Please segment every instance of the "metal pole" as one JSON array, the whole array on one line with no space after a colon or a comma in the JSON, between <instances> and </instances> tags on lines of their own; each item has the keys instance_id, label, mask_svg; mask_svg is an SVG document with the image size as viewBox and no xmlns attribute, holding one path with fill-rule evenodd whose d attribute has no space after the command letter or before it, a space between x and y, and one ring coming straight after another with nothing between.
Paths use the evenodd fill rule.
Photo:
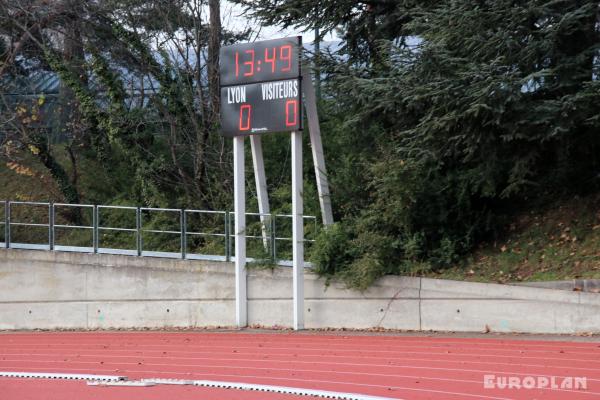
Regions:
<instances>
[{"instance_id":1,"label":"metal pole","mask_svg":"<svg viewBox=\"0 0 600 400\"><path fill-rule=\"evenodd\" d=\"M310 72L306 70L303 73L302 84L305 97L305 104L307 115L312 152L320 204L322 213L323 224L326 226L333 224L333 216L326 168L317 110L315 90L311 78Z\"/></svg>"},{"instance_id":2,"label":"metal pole","mask_svg":"<svg viewBox=\"0 0 600 400\"><path fill-rule=\"evenodd\" d=\"M266 214L270 214L270 211L264 162L261 137L253 134L250 138L253 163L257 195L258 205L259 210L263 243L266 252L268 250L268 235L266 225Z\"/></svg>"},{"instance_id":3,"label":"metal pole","mask_svg":"<svg viewBox=\"0 0 600 400\"><path fill-rule=\"evenodd\" d=\"M225 245L225 252L226 262L230 262L231 260L231 251L230 240L231 242L230 233L230 213L229 211L225 211L224 217L224 221Z\"/></svg>"},{"instance_id":4,"label":"metal pole","mask_svg":"<svg viewBox=\"0 0 600 400\"><path fill-rule=\"evenodd\" d=\"M93 205L92 224L92 234L93 248L93 252L96 253L98 252L98 241L99 243L98 236L98 227L99 223L98 218L98 209L97 205Z\"/></svg>"},{"instance_id":5,"label":"metal pole","mask_svg":"<svg viewBox=\"0 0 600 400\"><path fill-rule=\"evenodd\" d=\"M276 260L276 231L275 218L276 218L274 214L270 214L271 221L270 219L271 241L271 257L273 262L277 261Z\"/></svg>"},{"instance_id":6,"label":"metal pole","mask_svg":"<svg viewBox=\"0 0 600 400\"><path fill-rule=\"evenodd\" d=\"M11 237L10 225L11 215L10 217L11 211L11 206L10 201L6 201L5 206L5 246L7 249L10 248L10 241Z\"/></svg>"},{"instance_id":7,"label":"metal pole","mask_svg":"<svg viewBox=\"0 0 600 400\"><path fill-rule=\"evenodd\" d=\"M238 328L247 326L247 289L246 285L247 281L246 261L245 212L245 177L244 154L244 136L238 136L233 138L234 166L234 180L235 244L235 263L236 295L236 320Z\"/></svg>"},{"instance_id":8,"label":"metal pole","mask_svg":"<svg viewBox=\"0 0 600 400\"><path fill-rule=\"evenodd\" d=\"M50 251L54 250L54 205L51 201L49 204L49 219L48 223L49 231L49 249Z\"/></svg>"},{"instance_id":9,"label":"metal pole","mask_svg":"<svg viewBox=\"0 0 600 400\"><path fill-rule=\"evenodd\" d=\"M136 229L137 255L140 256L142 255L142 221L141 210L138 206L136 209Z\"/></svg>"},{"instance_id":10,"label":"metal pole","mask_svg":"<svg viewBox=\"0 0 600 400\"><path fill-rule=\"evenodd\" d=\"M314 65L315 75L316 96L320 101L321 97L321 93L320 60L320 43L321 41L319 28L315 28L315 39L314 43L315 59Z\"/></svg>"},{"instance_id":11,"label":"metal pole","mask_svg":"<svg viewBox=\"0 0 600 400\"><path fill-rule=\"evenodd\" d=\"M234 254L235 236L233 224L235 219L235 212L229 212L228 221L229 246L229 252L230 258L234 258Z\"/></svg>"},{"instance_id":12,"label":"metal pole","mask_svg":"<svg viewBox=\"0 0 600 400\"><path fill-rule=\"evenodd\" d=\"M303 220L303 184L302 161L302 131L291 132L292 160L292 209L293 271L293 326L294 330L299 330L304 329L304 265Z\"/></svg>"},{"instance_id":13,"label":"metal pole","mask_svg":"<svg viewBox=\"0 0 600 400\"><path fill-rule=\"evenodd\" d=\"M181 236L181 258L184 259L186 258L187 242L186 219L186 215L185 210L182 209L180 212L180 216Z\"/></svg>"}]
</instances>

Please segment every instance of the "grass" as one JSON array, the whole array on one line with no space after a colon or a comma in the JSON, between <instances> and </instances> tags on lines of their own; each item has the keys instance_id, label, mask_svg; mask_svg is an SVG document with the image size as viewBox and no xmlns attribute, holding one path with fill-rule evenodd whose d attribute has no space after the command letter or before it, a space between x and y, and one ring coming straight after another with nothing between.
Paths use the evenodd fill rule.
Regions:
<instances>
[{"instance_id":1,"label":"grass","mask_svg":"<svg viewBox=\"0 0 600 400\"><path fill-rule=\"evenodd\" d=\"M596 195L583 198L577 197L564 201L558 202L544 210L534 211L518 216L507 228L504 239L482 245L461 264L438 272L425 272L423 276L445 279L504 283L530 281L541 281L600 278L600 195Z\"/></svg>"},{"instance_id":2,"label":"grass","mask_svg":"<svg viewBox=\"0 0 600 400\"><path fill-rule=\"evenodd\" d=\"M47 201L50 199L58 199L62 198L61 194L47 169L28 152L19 150L18 161L14 161L4 158L0 158L0 200L39 201Z\"/></svg>"}]
</instances>

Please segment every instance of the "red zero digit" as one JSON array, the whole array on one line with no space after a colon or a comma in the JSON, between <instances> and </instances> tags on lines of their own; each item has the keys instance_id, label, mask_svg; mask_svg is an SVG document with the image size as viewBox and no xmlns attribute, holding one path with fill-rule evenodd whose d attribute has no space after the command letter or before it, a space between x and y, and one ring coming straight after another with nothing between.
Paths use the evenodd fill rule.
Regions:
<instances>
[{"instance_id":1,"label":"red zero digit","mask_svg":"<svg viewBox=\"0 0 600 400\"><path fill-rule=\"evenodd\" d=\"M250 129L251 121L251 108L252 108L250 104L244 104L240 106L239 123L239 130L242 131L246 131ZM244 110L247 113L245 119L244 116Z\"/></svg>"},{"instance_id":2,"label":"red zero digit","mask_svg":"<svg viewBox=\"0 0 600 400\"><path fill-rule=\"evenodd\" d=\"M297 116L298 104L297 100L288 100L286 103L286 110L285 108L286 116L286 126L288 127L297 125ZM292 118L294 119L289 119Z\"/></svg>"}]
</instances>

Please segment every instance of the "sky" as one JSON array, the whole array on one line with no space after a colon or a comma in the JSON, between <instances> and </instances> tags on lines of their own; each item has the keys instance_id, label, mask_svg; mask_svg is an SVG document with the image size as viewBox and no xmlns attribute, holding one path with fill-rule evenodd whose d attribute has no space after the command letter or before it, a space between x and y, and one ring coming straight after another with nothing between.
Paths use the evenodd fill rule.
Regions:
<instances>
[{"instance_id":1,"label":"sky","mask_svg":"<svg viewBox=\"0 0 600 400\"><path fill-rule=\"evenodd\" d=\"M227 28L239 29L243 29L248 26L256 27L260 25L255 21L243 15L243 9L241 6L225 1L222 4L221 14L223 26ZM285 37L290 36L295 36L302 35L302 43L312 43L314 40L314 31L302 32L302 29L289 28L285 29L277 26L270 26L268 27L262 27L256 37L252 36L252 40L265 40ZM336 39L335 34L327 34L323 41L331 41Z\"/></svg>"}]
</instances>

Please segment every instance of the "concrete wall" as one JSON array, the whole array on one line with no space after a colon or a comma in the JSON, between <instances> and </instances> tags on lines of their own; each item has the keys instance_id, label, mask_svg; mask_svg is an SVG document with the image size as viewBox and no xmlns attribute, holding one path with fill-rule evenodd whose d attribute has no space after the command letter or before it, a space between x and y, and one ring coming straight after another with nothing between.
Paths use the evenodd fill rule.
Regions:
<instances>
[{"instance_id":1,"label":"concrete wall","mask_svg":"<svg viewBox=\"0 0 600 400\"><path fill-rule=\"evenodd\" d=\"M234 279L233 265L227 263L24 250L0 250L0 329L110 328L234 326L235 322ZM504 285L472 283L403 277L386 277L364 293L345 289L341 284L333 283L328 286L314 275L307 273L305 280L306 328L384 328L406 330L478 331L552 333L600 332L600 294ZM275 326L292 326L291 268L278 268L273 270L251 270L248 279L248 315L250 325Z\"/></svg>"},{"instance_id":2,"label":"concrete wall","mask_svg":"<svg viewBox=\"0 0 600 400\"><path fill-rule=\"evenodd\" d=\"M572 279L574 280L551 281L527 282L521 282L516 284L520 286L538 287L543 288L564 290L573 291L581 291L595 293L600 293L600 279Z\"/></svg>"}]
</instances>

